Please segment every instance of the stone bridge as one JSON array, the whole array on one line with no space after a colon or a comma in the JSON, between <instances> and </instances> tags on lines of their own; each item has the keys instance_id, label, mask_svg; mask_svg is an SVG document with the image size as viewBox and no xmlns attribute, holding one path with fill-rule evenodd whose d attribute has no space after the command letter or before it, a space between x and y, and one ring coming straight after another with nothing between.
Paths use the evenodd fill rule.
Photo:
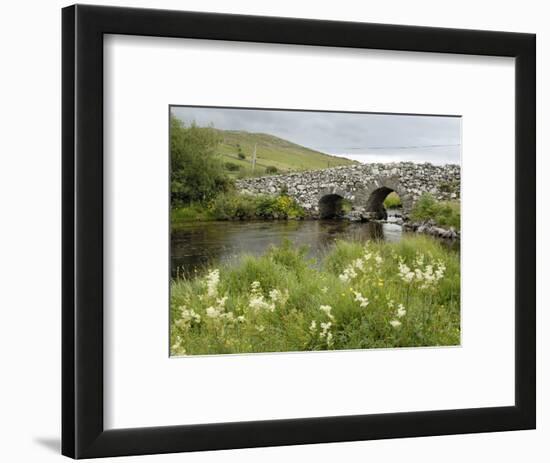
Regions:
<instances>
[{"instance_id":1,"label":"stone bridge","mask_svg":"<svg viewBox=\"0 0 550 463\"><path fill-rule=\"evenodd\" d=\"M240 191L255 194L275 194L285 191L299 203L311 216L323 218L336 217L343 214L345 203L351 204L351 213L363 218L380 219L386 218L386 212L383 203L387 195L393 191L399 195L403 206L402 212L405 217L409 214L416 200L424 193L430 193L438 200L460 199L460 166L452 164L437 166L427 163L422 164L406 163L373 163L337 167L320 170L244 179L237 182L237 186Z\"/></svg>"}]
</instances>

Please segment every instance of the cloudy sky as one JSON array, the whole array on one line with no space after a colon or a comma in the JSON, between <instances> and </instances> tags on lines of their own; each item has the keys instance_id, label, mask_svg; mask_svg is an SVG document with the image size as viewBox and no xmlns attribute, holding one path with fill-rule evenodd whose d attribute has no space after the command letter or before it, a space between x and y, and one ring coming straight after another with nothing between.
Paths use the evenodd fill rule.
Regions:
<instances>
[{"instance_id":1,"label":"cloudy sky","mask_svg":"<svg viewBox=\"0 0 550 463\"><path fill-rule=\"evenodd\" d=\"M380 114L361 114L326 112L286 111L215 108L182 107L172 107L172 114L187 124L194 122L200 126L212 125L220 129L267 133L322 152L345 157L363 162L430 162L434 164L460 163L461 121L460 117Z\"/></svg>"}]
</instances>

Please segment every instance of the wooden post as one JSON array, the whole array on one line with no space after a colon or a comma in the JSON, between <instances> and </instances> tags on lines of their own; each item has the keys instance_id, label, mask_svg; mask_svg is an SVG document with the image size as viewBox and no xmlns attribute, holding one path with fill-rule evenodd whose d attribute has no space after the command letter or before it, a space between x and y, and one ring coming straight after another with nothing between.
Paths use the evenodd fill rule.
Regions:
<instances>
[{"instance_id":1,"label":"wooden post","mask_svg":"<svg viewBox=\"0 0 550 463\"><path fill-rule=\"evenodd\" d=\"M257 148L257 144L255 144L254 147L252 158L252 170L254 173L256 162L256 156Z\"/></svg>"}]
</instances>

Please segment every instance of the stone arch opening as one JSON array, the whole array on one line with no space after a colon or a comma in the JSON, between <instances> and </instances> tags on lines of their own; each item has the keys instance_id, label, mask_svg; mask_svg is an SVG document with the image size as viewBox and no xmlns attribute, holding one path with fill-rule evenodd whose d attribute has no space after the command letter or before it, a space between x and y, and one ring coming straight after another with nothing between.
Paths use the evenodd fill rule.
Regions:
<instances>
[{"instance_id":1,"label":"stone arch opening","mask_svg":"<svg viewBox=\"0 0 550 463\"><path fill-rule=\"evenodd\" d=\"M382 220L386 220L388 217L388 213L386 207L384 203L391 193L395 193L399 198L400 203L404 200L395 190L386 186L381 187L377 188L371 192L368 198L366 206L366 212L370 214L374 219Z\"/></svg>"},{"instance_id":2,"label":"stone arch opening","mask_svg":"<svg viewBox=\"0 0 550 463\"><path fill-rule=\"evenodd\" d=\"M338 194L333 193L331 194L327 194L321 197L319 201L319 215L321 219L330 219L342 217L343 215L351 209L351 203L346 199L342 196Z\"/></svg>"}]
</instances>

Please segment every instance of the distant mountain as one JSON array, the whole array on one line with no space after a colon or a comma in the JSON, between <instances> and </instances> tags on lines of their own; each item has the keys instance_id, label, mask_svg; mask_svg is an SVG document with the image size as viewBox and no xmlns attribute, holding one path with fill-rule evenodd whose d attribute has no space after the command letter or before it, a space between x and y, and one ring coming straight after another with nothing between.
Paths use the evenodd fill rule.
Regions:
<instances>
[{"instance_id":1,"label":"distant mountain","mask_svg":"<svg viewBox=\"0 0 550 463\"><path fill-rule=\"evenodd\" d=\"M221 143L218 150L226 166L227 172L234 177L245 177L298 171L322 169L336 166L357 164L357 161L331 155L310 149L275 136L263 133L252 133L241 131L220 130L216 129L220 137ZM256 167L252 172L252 158L255 144L256 146Z\"/></svg>"}]
</instances>

